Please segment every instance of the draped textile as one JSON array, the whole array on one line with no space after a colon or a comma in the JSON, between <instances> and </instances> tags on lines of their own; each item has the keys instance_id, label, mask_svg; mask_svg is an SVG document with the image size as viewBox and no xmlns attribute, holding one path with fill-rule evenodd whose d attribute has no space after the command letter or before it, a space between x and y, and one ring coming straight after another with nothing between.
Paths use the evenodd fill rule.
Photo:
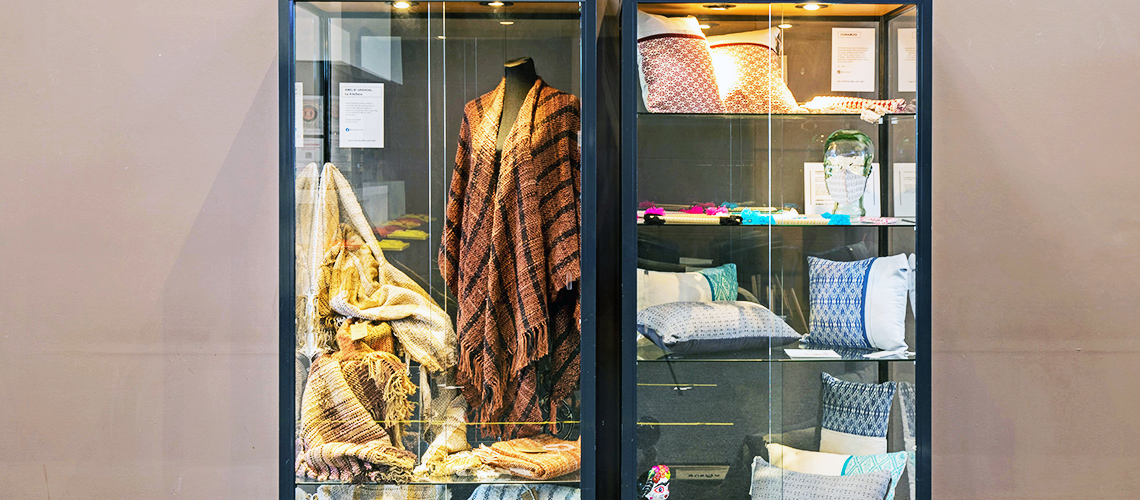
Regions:
<instances>
[{"instance_id":1,"label":"draped textile","mask_svg":"<svg viewBox=\"0 0 1140 500\"><path fill-rule=\"evenodd\" d=\"M546 434L541 434L530 438L522 438L493 443L490 447L482 446L474 452L482 462L496 469L517 476L537 480L553 479L580 470L581 464L581 441L565 441Z\"/></svg>"},{"instance_id":2,"label":"draped textile","mask_svg":"<svg viewBox=\"0 0 1140 500\"><path fill-rule=\"evenodd\" d=\"M574 286L580 275L580 200L579 99L549 86L540 79L530 88L498 158L496 143L503 104L504 84L465 105L458 150L449 193L439 264L442 276L458 301L457 326L460 352L457 378L475 421L486 423L479 428L490 436L528 436L543 430L544 410L538 398L549 396L549 415L555 415L558 403L573 391L579 379L579 290ZM540 382L548 392L539 391Z\"/></svg>"}]
</instances>

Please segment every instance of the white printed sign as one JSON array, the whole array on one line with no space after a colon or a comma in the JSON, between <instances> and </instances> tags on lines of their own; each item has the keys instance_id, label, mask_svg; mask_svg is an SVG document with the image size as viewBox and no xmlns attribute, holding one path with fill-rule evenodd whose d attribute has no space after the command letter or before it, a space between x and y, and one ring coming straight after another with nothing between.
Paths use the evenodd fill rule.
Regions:
<instances>
[{"instance_id":1,"label":"white printed sign","mask_svg":"<svg viewBox=\"0 0 1140 500\"><path fill-rule=\"evenodd\" d=\"M903 92L915 92L917 89L917 30L914 28L899 28L898 33L898 91Z\"/></svg>"},{"instance_id":2,"label":"white printed sign","mask_svg":"<svg viewBox=\"0 0 1140 500\"><path fill-rule=\"evenodd\" d=\"M894 168L893 191L893 217L916 217L917 185L917 172L915 163L895 163Z\"/></svg>"},{"instance_id":3,"label":"white printed sign","mask_svg":"<svg viewBox=\"0 0 1140 500\"><path fill-rule=\"evenodd\" d=\"M835 203L828 192L823 162L808 162L804 164L805 205L805 215L815 215L834 211ZM877 163L872 163L872 169L863 198L863 206L867 217L881 217L881 208L880 203L881 197L879 168Z\"/></svg>"},{"instance_id":4,"label":"white printed sign","mask_svg":"<svg viewBox=\"0 0 1140 500\"><path fill-rule=\"evenodd\" d=\"M356 83L341 82L340 87L339 98L339 148L384 148L384 84Z\"/></svg>"},{"instance_id":5,"label":"white printed sign","mask_svg":"<svg viewBox=\"0 0 1140 500\"><path fill-rule=\"evenodd\" d=\"M831 92L875 92L876 28L832 28L831 80Z\"/></svg>"},{"instance_id":6,"label":"white printed sign","mask_svg":"<svg viewBox=\"0 0 1140 500\"><path fill-rule=\"evenodd\" d=\"M295 142L294 147L302 147L303 139L303 82L295 82L295 121L294 125L295 133Z\"/></svg>"}]
</instances>

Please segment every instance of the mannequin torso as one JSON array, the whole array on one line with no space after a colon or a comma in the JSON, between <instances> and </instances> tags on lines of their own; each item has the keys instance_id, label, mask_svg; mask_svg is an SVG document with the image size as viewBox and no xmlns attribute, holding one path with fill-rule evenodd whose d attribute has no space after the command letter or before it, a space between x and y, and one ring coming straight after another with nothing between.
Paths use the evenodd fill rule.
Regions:
<instances>
[{"instance_id":1,"label":"mannequin torso","mask_svg":"<svg viewBox=\"0 0 1140 500\"><path fill-rule=\"evenodd\" d=\"M496 146L497 150L500 154L512 127L518 116L520 109L530 90L538 79L533 61L529 56L505 62L505 79L502 114L500 120Z\"/></svg>"}]
</instances>

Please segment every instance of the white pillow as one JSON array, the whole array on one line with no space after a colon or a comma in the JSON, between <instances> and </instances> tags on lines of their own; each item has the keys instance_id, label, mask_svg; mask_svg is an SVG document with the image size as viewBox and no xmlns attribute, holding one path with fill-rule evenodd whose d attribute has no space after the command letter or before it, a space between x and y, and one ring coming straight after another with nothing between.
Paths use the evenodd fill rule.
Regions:
<instances>
[{"instance_id":1,"label":"white pillow","mask_svg":"<svg viewBox=\"0 0 1140 500\"><path fill-rule=\"evenodd\" d=\"M738 285L735 264L730 263L693 272L682 273L650 271L641 269L637 269L638 277L638 311L654 306L674 302L708 302L722 300L736 300Z\"/></svg>"},{"instance_id":2,"label":"white pillow","mask_svg":"<svg viewBox=\"0 0 1140 500\"><path fill-rule=\"evenodd\" d=\"M638 43L637 58L642 95L647 110L651 112L696 113L720 113L724 111L720 98L707 41L695 17L669 18L638 11Z\"/></svg>"},{"instance_id":3,"label":"white pillow","mask_svg":"<svg viewBox=\"0 0 1140 500\"><path fill-rule=\"evenodd\" d=\"M905 349L905 314L910 281L909 277L911 268L905 253L893 256L874 258L851 262L839 262L808 256L810 319L808 342L856 348L892 350Z\"/></svg>"}]
</instances>

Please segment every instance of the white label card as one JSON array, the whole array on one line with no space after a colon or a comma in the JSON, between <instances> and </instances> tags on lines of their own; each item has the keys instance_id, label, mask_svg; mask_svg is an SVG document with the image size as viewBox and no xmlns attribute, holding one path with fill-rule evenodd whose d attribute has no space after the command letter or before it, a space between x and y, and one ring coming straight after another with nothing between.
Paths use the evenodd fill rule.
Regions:
<instances>
[{"instance_id":1,"label":"white label card","mask_svg":"<svg viewBox=\"0 0 1140 500\"><path fill-rule=\"evenodd\" d=\"M876 28L832 28L831 81L831 92L875 92L876 54Z\"/></svg>"},{"instance_id":2,"label":"white label card","mask_svg":"<svg viewBox=\"0 0 1140 500\"><path fill-rule=\"evenodd\" d=\"M915 163L896 163L894 167L893 190L893 217L916 217L917 188L917 172Z\"/></svg>"},{"instance_id":3,"label":"white label card","mask_svg":"<svg viewBox=\"0 0 1140 500\"><path fill-rule=\"evenodd\" d=\"M303 82L295 82L295 121L294 125L295 131L295 143L294 147L302 147L303 141Z\"/></svg>"},{"instance_id":4,"label":"white label card","mask_svg":"<svg viewBox=\"0 0 1140 500\"><path fill-rule=\"evenodd\" d=\"M903 92L913 92L917 91L917 30L914 28L900 28L898 31L898 91Z\"/></svg>"},{"instance_id":5,"label":"white label card","mask_svg":"<svg viewBox=\"0 0 1140 500\"><path fill-rule=\"evenodd\" d=\"M829 349L824 350L814 349L785 349L785 353L789 358L796 359L839 359L842 357L833 350Z\"/></svg>"},{"instance_id":6,"label":"white label card","mask_svg":"<svg viewBox=\"0 0 1140 500\"><path fill-rule=\"evenodd\" d=\"M804 164L805 210L805 215L816 215L833 211L835 204L827 189L823 162L808 162ZM863 206L867 217L881 217L881 180L878 163L872 163L872 168L863 199Z\"/></svg>"},{"instance_id":7,"label":"white label card","mask_svg":"<svg viewBox=\"0 0 1140 500\"><path fill-rule=\"evenodd\" d=\"M341 82L339 86L339 148L384 148L384 84L358 83Z\"/></svg>"}]
</instances>

